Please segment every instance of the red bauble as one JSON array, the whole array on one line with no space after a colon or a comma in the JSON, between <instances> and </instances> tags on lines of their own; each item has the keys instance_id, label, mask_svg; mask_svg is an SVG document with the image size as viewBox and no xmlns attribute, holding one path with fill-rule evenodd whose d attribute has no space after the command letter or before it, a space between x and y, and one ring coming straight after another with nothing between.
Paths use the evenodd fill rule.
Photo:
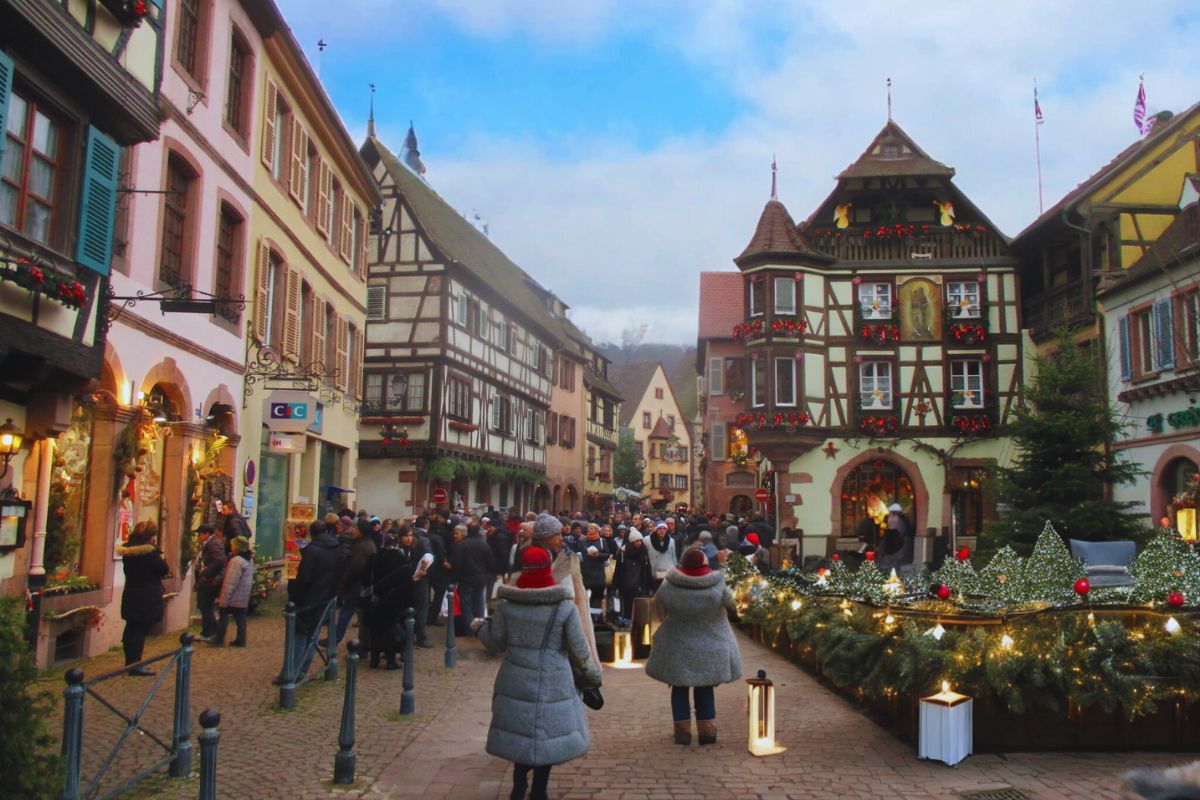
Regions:
<instances>
[{"instance_id":1,"label":"red bauble","mask_svg":"<svg viewBox=\"0 0 1200 800\"><path fill-rule=\"evenodd\" d=\"M957 551L956 555L956 559L961 562L966 561L970 558L970 549L967 545Z\"/></svg>"},{"instance_id":2,"label":"red bauble","mask_svg":"<svg viewBox=\"0 0 1200 800\"><path fill-rule=\"evenodd\" d=\"M832 560L836 562L840 560L840 555L836 553L835 552L832 556Z\"/></svg>"},{"instance_id":3,"label":"red bauble","mask_svg":"<svg viewBox=\"0 0 1200 800\"><path fill-rule=\"evenodd\" d=\"M944 600L949 599L951 592L950 588L944 584L940 584L937 589L937 594L938 598Z\"/></svg>"},{"instance_id":4,"label":"red bauble","mask_svg":"<svg viewBox=\"0 0 1200 800\"><path fill-rule=\"evenodd\" d=\"M1074 585L1075 592L1081 596L1086 596L1090 590L1090 582L1085 578L1080 578Z\"/></svg>"},{"instance_id":5,"label":"red bauble","mask_svg":"<svg viewBox=\"0 0 1200 800\"><path fill-rule=\"evenodd\" d=\"M864 555L867 561L874 561L876 557L876 552L873 550L867 550Z\"/></svg>"},{"instance_id":6,"label":"red bauble","mask_svg":"<svg viewBox=\"0 0 1200 800\"><path fill-rule=\"evenodd\" d=\"M1173 607L1182 607L1185 601L1183 594L1177 591L1169 594L1167 600L1168 604Z\"/></svg>"}]
</instances>

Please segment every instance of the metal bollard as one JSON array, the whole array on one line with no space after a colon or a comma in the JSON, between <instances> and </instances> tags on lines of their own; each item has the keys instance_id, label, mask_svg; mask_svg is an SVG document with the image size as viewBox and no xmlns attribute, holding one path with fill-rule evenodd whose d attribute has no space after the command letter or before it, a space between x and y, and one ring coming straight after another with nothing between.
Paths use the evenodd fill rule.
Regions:
<instances>
[{"instance_id":1,"label":"metal bollard","mask_svg":"<svg viewBox=\"0 0 1200 800\"><path fill-rule=\"evenodd\" d=\"M65 678L68 687L64 690L64 713L62 747L62 754L65 770L64 790L62 796L62 800L79 800L80 792L83 718L85 690L83 685L84 677L82 670L76 668L67 671Z\"/></svg>"},{"instance_id":2,"label":"metal bollard","mask_svg":"<svg viewBox=\"0 0 1200 800\"><path fill-rule=\"evenodd\" d=\"M181 648L176 669L173 728L172 744L175 756L170 764L169 773L172 778L184 779L190 776L192 756L189 698L190 692L190 673L194 636L189 632L185 632L179 636Z\"/></svg>"},{"instance_id":3,"label":"metal bollard","mask_svg":"<svg viewBox=\"0 0 1200 800\"><path fill-rule=\"evenodd\" d=\"M324 674L324 681L333 681L337 680L338 666L336 656L337 642L335 638L336 634L336 623L338 616L337 608L331 600L328 609L326 632L326 663Z\"/></svg>"},{"instance_id":4,"label":"metal bollard","mask_svg":"<svg viewBox=\"0 0 1200 800\"><path fill-rule=\"evenodd\" d=\"M356 740L355 727L355 699L357 670L360 657L360 642L354 638L348 644L344 701L338 742L339 750L335 757L333 784L350 784L355 781L356 763L356 754L353 748Z\"/></svg>"},{"instance_id":5,"label":"metal bollard","mask_svg":"<svg viewBox=\"0 0 1200 800\"><path fill-rule=\"evenodd\" d=\"M444 664L446 668L453 668L456 664L456 657L457 653L455 623L455 618L453 612L453 602L451 601L447 617L446 630L446 637L444 659Z\"/></svg>"},{"instance_id":6,"label":"metal bollard","mask_svg":"<svg viewBox=\"0 0 1200 800\"><path fill-rule=\"evenodd\" d=\"M415 623L414 614L414 609L408 608L405 612L405 629L406 633L405 652L405 660L403 678L403 690L401 698L400 715L410 715L414 713L415 707L413 660L414 656L413 640Z\"/></svg>"},{"instance_id":7,"label":"metal bollard","mask_svg":"<svg viewBox=\"0 0 1200 800\"><path fill-rule=\"evenodd\" d=\"M279 706L284 709L291 709L295 707L296 701L296 677L295 672L299 665L293 664L294 645L296 634L296 607L294 603L288 602L284 610L285 629L284 656L281 676L283 680L279 692Z\"/></svg>"},{"instance_id":8,"label":"metal bollard","mask_svg":"<svg viewBox=\"0 0 1200 800\"><path fill-rule=\"evenodd\" d=\"M198 737L200 746L200 775L199 800L217 800L217 751L220 734L218 728L220 721L220 715L218 711L210 708L200 714L199 719L202 730Z\"/></svg>"}]
</instances>

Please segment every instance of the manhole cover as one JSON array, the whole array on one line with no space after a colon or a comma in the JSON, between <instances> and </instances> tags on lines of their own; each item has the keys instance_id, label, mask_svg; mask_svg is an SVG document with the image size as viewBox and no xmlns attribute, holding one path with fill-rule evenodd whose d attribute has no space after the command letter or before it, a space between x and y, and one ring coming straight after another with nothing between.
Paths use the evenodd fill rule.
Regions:
<instances>
[{"instance_id":1,"label":"manhole cover","mask_svg":"<svg viewBox=\"0 0 1200 800\"><path fill-rule=\"evenodd\" d=\"M975 792L965 793L960 796L966 800L1030 800L1029 796L1018 790L1011 788L1002 788L1004 789L988 790Z\"/></svg>"}]
</instances>

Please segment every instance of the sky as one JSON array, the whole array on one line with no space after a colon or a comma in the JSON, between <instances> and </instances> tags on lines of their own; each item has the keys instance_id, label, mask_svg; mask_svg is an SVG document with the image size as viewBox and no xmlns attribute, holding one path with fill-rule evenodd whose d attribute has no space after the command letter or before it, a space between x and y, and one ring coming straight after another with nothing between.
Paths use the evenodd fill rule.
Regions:
<instances>
[{"instance_id":1,"label":"sky","mask_svg":"<svg viewBox=\"0 0 1200 800\"><path fill-rule=\"evenodd\" d=\"M1139 137L1131 117L1140 75L1144 75L1149 111L1183 111L1200 100L1200 4L1192 0L1017 0L917 5L864 0L851 4L775 0L277 0L356 142L364 138L372 82L377 134L399 155L411 120L431 187L465 215L486 221L491 241L569 306L572 319L598 342L620 341L622 332L646 324L646 341L695 344L700 271L732 270L770 194L772 158L778 163L779 198L799 223L835 188L834 176L857 158L887 121L886 79L892 80L893 117L928 154L958 170L954 181L1006 235L1014 236L1038 215L1033 106L1034 80L1045 119L1039 131L1046 208Z\"/></svg>"}]
</instances>

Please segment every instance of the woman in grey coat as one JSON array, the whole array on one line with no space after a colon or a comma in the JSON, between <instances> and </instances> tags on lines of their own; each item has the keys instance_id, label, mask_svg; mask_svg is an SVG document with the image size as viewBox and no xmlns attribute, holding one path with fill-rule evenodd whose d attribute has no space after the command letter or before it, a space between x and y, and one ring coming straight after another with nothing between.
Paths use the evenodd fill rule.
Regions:
<instances>
[{"instance_id":1,"label":"woman in grey coat","mask_svg":"<svg viewBox=\"0 0 1200 800\"><path fill-rule=\"evenodd\" d=\"M533 545L521 554L521 573L515 585L502 585L497 592L501 601L492 617L475 625L480 640L491 652L506 654L496 678L492 703L492 720L485 749L492 755L515 762L512 798L524 799L530 770L534 771L530 800L544 800L551 767L586 754L590 746L587 721L573 675L573 666L587 683L600 685L600 666L592 657L570 589L557 584L553 576L549 551Z\"/></svg>"},{"instance_id":2,"label":"woman in grey coat","mask_svg":"<svg viewBox=\"0 0 1200 800\"><path fill-rule=\"evenodd\" d=\"M725 611L734 608L732 592L725 586L723 572L711 570L704 552L698 549L685 550L679 568L670 571L655 596L656 607L666 618L654 635L653 648L645 669L648 676L672 686L671 699L675 742L685 746L691 743L689 686L694 694L698 738L701 745L714 744L716 739L714 686L741 678L740 652Z\"/></svg>"}]
</instances>

